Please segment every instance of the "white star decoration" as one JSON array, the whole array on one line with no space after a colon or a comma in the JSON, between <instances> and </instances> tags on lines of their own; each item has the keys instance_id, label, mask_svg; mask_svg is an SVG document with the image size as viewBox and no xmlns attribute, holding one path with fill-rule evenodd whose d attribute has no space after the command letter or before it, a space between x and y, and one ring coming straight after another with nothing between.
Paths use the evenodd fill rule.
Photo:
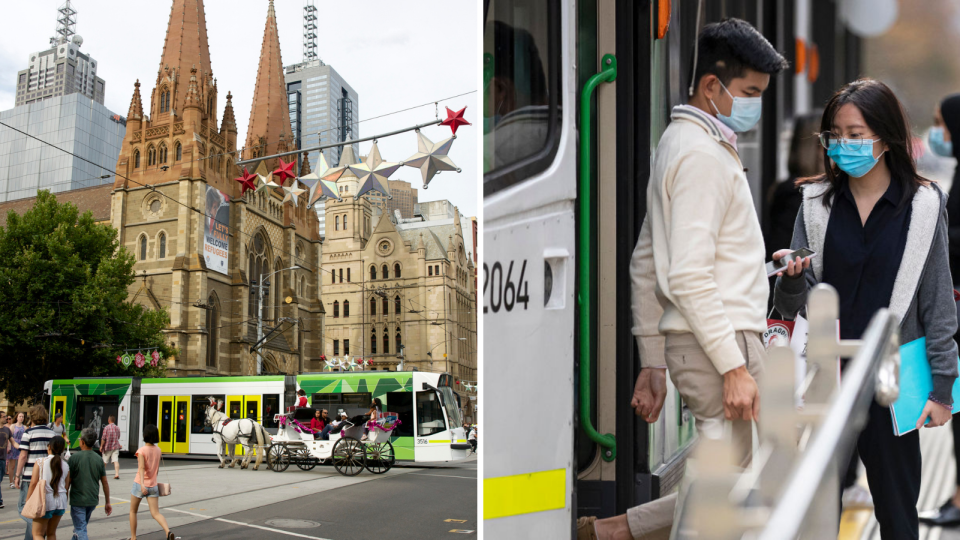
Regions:
<instances>
[{"instance_id":1,"label":"white star decoration","mask_svg":"<svg viewBox=\"0 0 960 540\"><path fill-rule=\"evenodd\" d=\"M297 207L298 205L297 201L299 195L305 192L306 190L299 188L295 182L294 186L289 186L291 187L284 186L283 189L285 193L285 196L282 203L286 203L288 200L292 201L294 206Z\"/></svg>"},{"instance_id":2,"label":"white star decoration","mask_svg":"<svg viewBox=\"0 0 960 540\"><path fill-rule=\"evenodd\" d=\"M281 187L273 182L272 172L265 177L262 175L258 174L260 185L257 187L255 192L258 193L268 188L276 188Z\"/></svg>"},{"instance_id":3,"label":"white star decoration","mask_svg":"<svg viewBox=\"0 0 960 540\"><path fill-rule=\"evenodd\" d=\"M402 163L387 163L383 162L376 142L374 142L370 152L365 163L348 165L347 169L357 176L360 187L356 195L357 199L368 191L378 191L389 197L389 188L387 180L394 172L402 166Z\"/></svg>"},{"instance_id":4,"label":"white star decoration","mask_svg":"<svg viewBox=\"0 0 960 540\"><path fill-rule=\"evenodd\" d=\"M346 171L346 167L329 168L324 156L321 152L317 164L317 170L299 178L309 189L308 206L313 206L316 201L325 197L331 197L338 200L342 200L336 190L336 180Z\"/></svg>"},{"instance_id":5,"label":"white star decoration","mask_svg":"<svg viewBox=\"0 0 960 540\"><path fill-rule=\"evenodd\" d=\"M422 175L424 188L426 188L435 175L441 171L455 171L460 172L460 170L447 155L455 137L451 137L437 143L433 143L423 133L418 131L418 152L404 162L404 165L420 169Z\"/></svg>"}]
</instances>

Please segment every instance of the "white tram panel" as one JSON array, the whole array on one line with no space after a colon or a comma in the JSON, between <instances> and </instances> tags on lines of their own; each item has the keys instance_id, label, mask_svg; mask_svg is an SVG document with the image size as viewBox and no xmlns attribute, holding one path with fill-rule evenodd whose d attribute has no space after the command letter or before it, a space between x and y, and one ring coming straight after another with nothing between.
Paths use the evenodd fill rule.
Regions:
<instances>
[{"instance_id":1,"label":"white tram panel","mask_svg":"<svg viewBox=\"0 0 960 540\"><path fill-rule=\"evenodd\" d=\"M485 535L495 539L569 538L573 529L573 495L575 484L574 429L572 411L576 410L574 382L575 272L577 161L575 118L577 99L575 56L575 24L576 2L560 3L561 31L562 107L559 148L553 162L545 172L484 198L484 266L490 271L498 261L504 273L514 260L513 279L517 278L525 259L529 303L506 312L503 305L495 314L491 308L491 284L484 291L484 387L497 389L497 398L487 402L484 417L502 420L484 425L484 479L565 469L564 508L483 520ZM549 261L553 275L550 299L544 299L545 265Z\"/></svg>"}]
</instances>

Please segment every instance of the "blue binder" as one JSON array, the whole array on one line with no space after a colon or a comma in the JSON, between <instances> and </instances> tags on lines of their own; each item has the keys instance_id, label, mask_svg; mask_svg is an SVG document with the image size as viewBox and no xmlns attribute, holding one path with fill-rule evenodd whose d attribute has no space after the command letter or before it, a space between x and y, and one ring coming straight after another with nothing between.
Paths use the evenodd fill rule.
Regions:
<instances>
[{"instance_id":1,"label":"blue binder","mask_svg":"<svg viewBox=\"0 0 960 540\"><path fill-rule=\"evenodd\" d=\"M917 422L932 390L932 376L925 347L926 341L924 337L900 346L900 356L901 362L899 382L900 386L899 399L890 407L894 432L897 437L915 430ZM960 377L954 383L952 394L953 398L953 414L960 412Z\"/></svg>"}]
</instances>

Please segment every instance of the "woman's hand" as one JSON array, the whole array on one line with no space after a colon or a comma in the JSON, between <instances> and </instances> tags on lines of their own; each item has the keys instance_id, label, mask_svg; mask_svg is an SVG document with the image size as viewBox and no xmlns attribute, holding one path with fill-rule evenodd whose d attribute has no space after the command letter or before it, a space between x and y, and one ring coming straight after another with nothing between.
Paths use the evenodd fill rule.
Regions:
<instances>
[{"instance_id":1,"label":"woman's hand","mask_svg":"<svg viewBox=\"0 0 960 540\"><path fill-rule=\"evenodd\" d=\"M810 264L810 258L808 257L802 259L798 256L795 261L788 261L787 264L786 272L781 271L777 273L777 277L781 277L785 274L789 277L797 277L801 275L805 269L809 268ZM792 253L795 250L787 249L783 249L776 252L772 255L774 261L778 261L782 258Z\"/></svg>"},{"instance_id":2,"label":"woman's hand","mask_svg":"<svg viewBox=\"0 0 960 540\"><path fill-rule=\"evenodd\" d=\"M921 415L916 425L917 429L923 427L926 420L929 416L930 422L924 426L929 428L943 426L951 418L952 414L951 409L933 401L928 400L925 405Z\"/></svg>"}]
</instances>

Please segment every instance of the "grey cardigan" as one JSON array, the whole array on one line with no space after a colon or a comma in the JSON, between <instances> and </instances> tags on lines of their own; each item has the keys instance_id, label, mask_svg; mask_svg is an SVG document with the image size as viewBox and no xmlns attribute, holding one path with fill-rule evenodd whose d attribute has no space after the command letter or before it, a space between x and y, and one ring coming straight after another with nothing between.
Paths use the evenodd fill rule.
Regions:
<instances>
[{"instance_id":1,"label":"grey cardigan","mask_svg":"<svg viewBox=\"0 0 960 540\"><path fill-rule=\"evenodd\" d=\"M900 321L900 342L904 344L925 336L927 353L933 376L933 389L929 399L948 406L952 405L952 387L958 375L958 348L953 338L958 329L957 308L953 295L953 283L949 264L948 227L946 208L946 196L936 184L919 188L911 203L912 213L904 252L888 306ZM806 185L803 189L802 211L798 213L791 248L808 247L819 254L811 260L811 267L804 272L804 279L783 277L777 279L773 304L781 315L792 318L804 308L808 291L821 280L823 265L822 254L830 212L823 204L822 197L829 187L826 182Z\"/></svg>"}]
</instances>

